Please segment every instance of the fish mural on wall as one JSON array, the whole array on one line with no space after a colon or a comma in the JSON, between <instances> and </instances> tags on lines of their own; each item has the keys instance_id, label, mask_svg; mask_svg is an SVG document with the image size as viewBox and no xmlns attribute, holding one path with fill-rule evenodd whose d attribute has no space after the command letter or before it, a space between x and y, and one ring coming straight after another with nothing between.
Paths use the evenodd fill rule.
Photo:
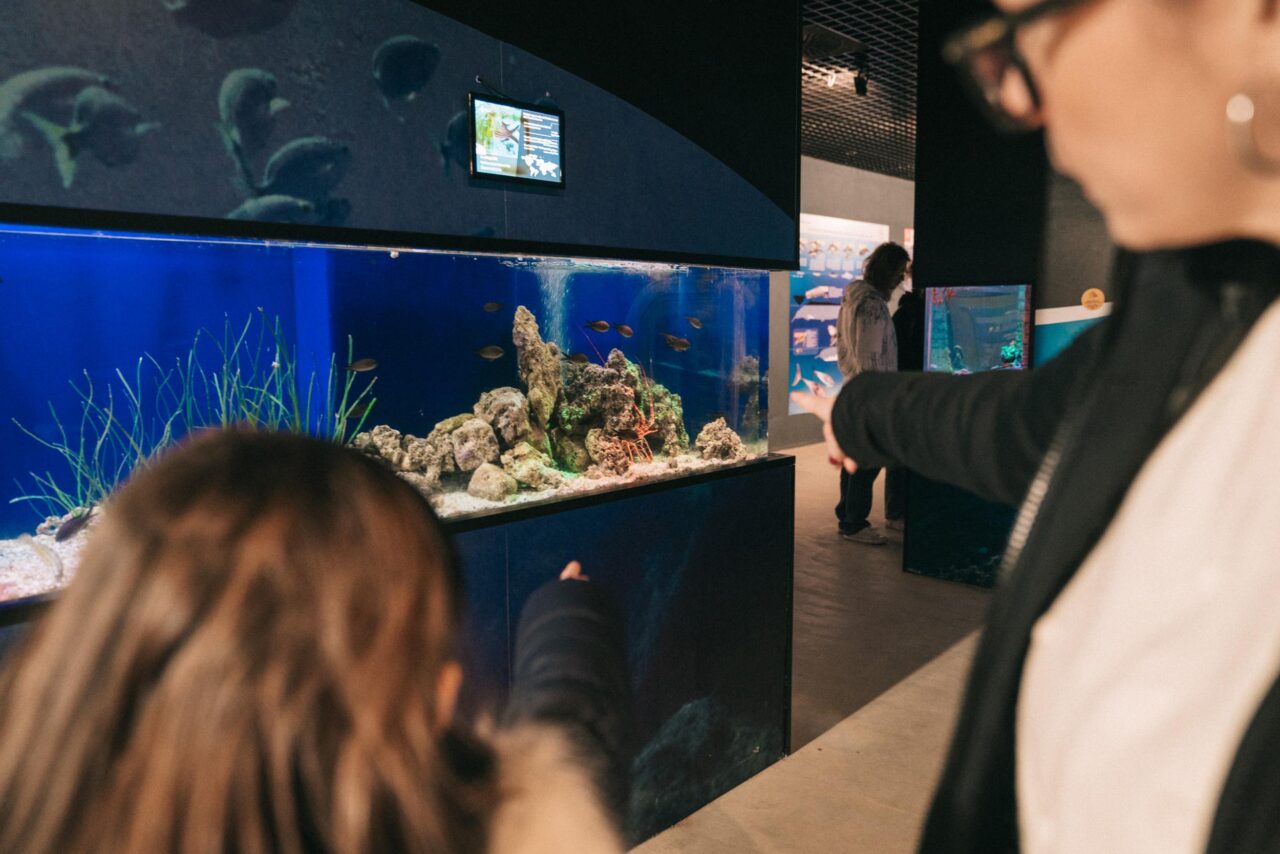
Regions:
<instances>
[{"instance_id":1,"label":"fish mural on wall","mask_svg":"<svg viewBox=\"0 0 1280 854\"><path fill-rule=\"evenodd\" d=\"M21 72L0 83L0 160L16 160L26 152L28 142L38 139L38 133L26 116L35 115L57 124L71 125L75 99L86 88L97 87L111 91L116 87L109 76L99 72L70 66L51 66Z\"/></svg>"},{"instance_id":2,"label":"fish mural on wall","mask_svg":"<svg viewBox=\"0 0 1280 854\"><path fill-rule=\"evenodd\" d=\"M426 86L439 63L440 57L440 48L414 35L400 35L389 39L379 46L373 57L373 75L386 105L390 108L393 103L411 101Z\"/></svg>"},{"instance_id":3,"label":"fish mural on wall","mask_svg":"<svg viewBox=\"0 0 1280 854\"><path fill-rule=\"evenodd\" d=\"M140 153L142 137L161 126L158 122L144 120L138 109L120 96L95 84L81 90L74 100L70 125L64 126L25 109L21 114L44 137L50 148L64 188L70 188L75 179L80 157L89 152L100 162L109 167L125 166L134 162Z\"/></svg>"},{"instance_id":4,"label":"fish mural on wall","mask_svg":"<svg viewBox=\"0 0 1280 854\"><path fill-rule=\"evenodd\" d=\"M215 38L227 38L262 32L280 24L289 16L297 5L298 0L162 0L163 7L172 14L175 21Z\"/></svg>"}]
</instances>

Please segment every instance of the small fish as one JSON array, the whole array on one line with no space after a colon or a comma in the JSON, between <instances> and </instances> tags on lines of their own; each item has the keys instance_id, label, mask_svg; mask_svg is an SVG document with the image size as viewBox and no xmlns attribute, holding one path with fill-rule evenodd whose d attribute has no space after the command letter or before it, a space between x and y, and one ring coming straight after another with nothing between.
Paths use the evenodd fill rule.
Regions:
<instances>
[{"instance_id":1,"label":"small fish","mask_svg":"<svg viewBox=\"0 0 1280 854\"><path fill-rule=\"evenodd\" d=\"M463 169L468 169L470 157L470 132L467 111L460 111L454 115L448 124L445 133L445 139L436 144L441 155L444 174L449 175L451 163Z\"/></svg>"},{"instance_id":2,"label":"small fish","mask_svg":"<svg viewBox=\"0 0 1280 854\"><path fill-rule=\"evenodd\" d=\"M597 332L602 333L607 332L611 327L609 322L601 320L585 323L585 327Z\"/></svg>"},{"instance_id":3,"label":"small fish","mask_svg":"<svg viewBox=\"0 0 1280 854\"><path fill-rule=\"evenodd\" d=\"M679 352L683 352L689 350L691 345L688 339L681 338L664 332L662 336L667 346L674 351Z\"/></svg>"},{"instance_id":4,"label":"small fish","mask_svg":"<svg viewBox=\"0 0 1280 854\"><path fill-rule=\"evenodd\" d=\"M498 302L488 302L483 305L483 310L488 313L494 313L502 309L502 303Z\"/></svg>"},{"instance_id":5,"label":"small fish","mask_svg":"<svg viewBox=\"0 0 1280 854\"><path fill-rule=\"evenodd\" d=\"M57 530L55 536L55 542L62 542L70 538L83 529L91 517L93 509L91 506L80 514L73 517L60 525Z\"/></svg>"},{"instance_id":6,"label":"small fish","mask_svg":"<svg viewBox=\"0 0 1280 854\"><path fill-rule=\"evenodd\" d=\"M412 100L427 84L438 65L440 57L439 47L413 35L400 35L388 39L379 46L373 55L373 75L386 104L390 106L392 102L406 102Z\"/></svg>"},{"instance_id":7,"label":"small fish","mask_svg":"<svg viewBox=\"0 0 1280 854\"><path fill-rule=\"evenodd\" d=\"M864 256L868 254L870 250L868 246L864 246L859 249L858 256Z\"/></svg>"},{"instance_id":8,"label":"small fish","mask_svg":"<svg viewBox=\"0 0 1280 854\"><path fill-rule=\"evenodd\" d=\"M24 112L34 114L60 125L71 124L74 100L83 89L94 86L110 90L115 87L109 77L97 72L76 67L62 66L51 66L18 73L0 84L0 159L10 160L18 158L24 153L27 137L35 138L28 122L22 120Z\"/></svg>"},{"instance_id":9,"label":"small fish","mask_svg":"<svg viewBox=\"0 0 1280 854\"><path fill-rule=\"evenodd\" d=\"M836 387L836 382L827 374L821 371L814 371L815 377L825 386L832 389Z\"/></svg>"},{"instance_id":10,"label":"small fish","mask_svg":"<svg viewBox=\"0 0 1280 854\"><path fill-rule=\"evenodd\" d=\"M632 338L634 334L633 328L628 325L624 324L615 324L613 328L622 336L625 338Z\"/></svg>"},{"instance_id":11,"label":"small fish","mask_svg":"<svg viewBox=\"0 0 1280 854\"><path fill-rule=\"evenodd\" d=\"M160 127L159 123L143 121L140 113L132 104L109 90L98 86L91 86L82 90L75 98L71 125L63 126L29 111L24 111L23 116L46 140L54 152L54 157L64 188L70 188L74 180L80 156L87 151L106 166L115 167L127 165L135 161L140 151L142 137Z\"/></svg>"},{"instance_id":12,"label":"small fish","mask_svg":"<svg viewBox=\"0 0 1280 854\"><path fill-rule=\"evenodd\" d=\"M800 385L802 380L802 373L801 369L799 365L796 365L795 376L791 385L794 387Z\"/></svg>"},{"instance_id":13,"label":"small fish","mask_svg":"<svg viewBox=\"0 0 1280 854\"><path fill-rule=\"evenodd\" d=\"M290 101L277 96L277 80L271 73L256 68L242 68L231 71L224 79L219 92L218 101L220 122L218 128L232 157L244 157L260 151L266 144L274 129L276 115L290 106Z\"/></svg>"},{"instance_id":14,"label":"small fish","mask_svg":"<svg viewBox=\"0 0 1280 854\"><path fill-rule=\"evenodd\" d=\"M476 351L476 355L487 361L495 361L501 358L506 354L503 348L497 345L490 345Z\"/></svg>"},{"instance_id":15,"label":"small fish","mask_svg":"<svg viewBox=\"0 0 1280 854\"><path fill-rule=\"evenodd\" d=\"M378 367L378 361L372 358L362 358L347 365L346 370L349 372L368 372L374 370Z\"/></svg>"},{"instance_id":16,"label":"small fish","mask_svg":"<svg viewBox=\"0 0 1280 854\"><path fill-rule=\"evenodd\" d=\"M696 317L692 316L687 316L686 319L690 326L696 330L700 330L703 329L704 325L702 321Z\"/></svg>"},{"instance_id":17,"label":"small fish","mask_svg":"<svg viewBox=\"0 0 1280 854\"><path fill-rule=\"evenodd\" d=\"M304 199L318 205L324 202L344 176L351 159L350 147L321 136L311 136L292 140L274 153L265 166L262 183L249 189L249 194L254 196L281 195Z\"/></svg>"},{"instance_id":18,"label":"small fish","mask_svg":"<svg viewBox=\"0 0 1280 854\"><path fill-rule=\"evenodd\" d=\"M568 361L575 364L589 364L590 362L589 358L584 354L580 352L577 352L568 357Z\"/></svg>"},{"instance_id":19,"label":"small fish","mask_svg":"<svg viewBox=\"0 0 1280 854\"><path fill-rule=\"evenodd\" d=\"M228 219L297 224L314 224L317 219L317 206L308 201L284 195L267 195L248 200L227 215Z\"/></svg>"},{"instance_id":20,"label":"small fish","mask_svg":"<svg viewBox=\"0 0 1280 854\"><path fill-rule=\"evenodd\" d=\"M370 400L362 402L350 408L347 413L347 420L355 420L363 417L369 412L375 402Z\"/></svg>"}]
</instances>

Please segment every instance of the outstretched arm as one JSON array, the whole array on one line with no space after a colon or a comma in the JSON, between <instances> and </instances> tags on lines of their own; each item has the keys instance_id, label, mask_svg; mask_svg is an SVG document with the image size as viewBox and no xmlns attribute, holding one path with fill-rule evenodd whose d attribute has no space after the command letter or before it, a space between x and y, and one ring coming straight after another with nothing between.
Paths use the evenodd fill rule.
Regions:
<instances>
[{"instance_id":1,"label":"outstretched arm","mask_svg":"<svg viewBox=\"0 0 1280 854\"><path fill-rule=\"evenodd\" d=\"M1092 361L1105 328L1105 321L1084 333L1061 355L1032 372L999 371L960 377L937 374L862 374L847 382L836 400L797 395L797 402L826 421L829 452L835 462L864 467L905 466L931 479L949 483L1000 503L1015 505L1021 501L1064 413L1076 383Z\"/></svg>"}]
</instances>

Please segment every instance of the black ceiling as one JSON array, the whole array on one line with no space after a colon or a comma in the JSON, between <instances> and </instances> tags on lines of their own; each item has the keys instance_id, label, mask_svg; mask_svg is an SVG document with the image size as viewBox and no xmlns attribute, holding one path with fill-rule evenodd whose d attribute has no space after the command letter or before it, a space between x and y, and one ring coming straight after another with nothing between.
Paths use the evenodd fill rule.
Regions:
<instances>
[{"instance_id":1,"label":"black ceiling","mask_svg":"<svg viewBox=\"0 0 1280 854\"><path fill-rule=\"evenodd\" d=\"M854 79L858 56L854 51L820 59L804 59L802 69L801 150L805 155L886 175L915 180L917 31L919 0L803 0L804 24L816 24L861 42L866 48L866 72L869 82L867 96L856 95Z\"/></svg>"}]
</instances>

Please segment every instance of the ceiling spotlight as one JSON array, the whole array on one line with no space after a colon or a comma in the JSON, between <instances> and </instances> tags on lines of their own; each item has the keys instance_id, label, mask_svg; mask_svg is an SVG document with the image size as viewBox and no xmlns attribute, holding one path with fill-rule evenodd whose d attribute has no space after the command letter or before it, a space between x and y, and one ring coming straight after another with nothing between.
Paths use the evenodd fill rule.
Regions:
<instances>
[{"instance_id":1,"label":"ceiling spotlight","mask_svg":"<svg viewBox=\"0 0 1280 854\"><path fill-rule=\"evenodd\" d=\"M867 96L868 92L868 85L869 81L864 70L859 70L854 79L854 85L855 91L858 96Z\"/></svg>"}]
</instances>

